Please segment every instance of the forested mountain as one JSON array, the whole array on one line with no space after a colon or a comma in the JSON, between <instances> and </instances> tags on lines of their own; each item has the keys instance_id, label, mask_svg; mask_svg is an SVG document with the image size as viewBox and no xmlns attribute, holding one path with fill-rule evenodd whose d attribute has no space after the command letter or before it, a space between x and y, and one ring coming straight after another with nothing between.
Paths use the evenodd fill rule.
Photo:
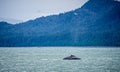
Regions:
<instances>
[{"instance_id":1,"label":"forested mountain","mask_svg":"<svg viewBox=\"0 0 120 72\"><path fill-rule=\"evenodd\" d=\"M9 28L7 27L14 26L6 22L0 22L0 30L2 29Z\"/></svg>"},{"instance_id":2,"label":"forested mountain","mask_svg":"<svg viewBox=\"0 0 120 72\"><path fill-rule=\"evenodd\" d=\"M89 0L87 3L80 8L69 12L58 14L60 15L53 15L45 17L41 17L34 20L32 20L18 24L15 25L11 25L5 22L1 22L0 25L0 46L120 46L120 2L119 2L112 0Z\"/></svg>"}]
</instances>

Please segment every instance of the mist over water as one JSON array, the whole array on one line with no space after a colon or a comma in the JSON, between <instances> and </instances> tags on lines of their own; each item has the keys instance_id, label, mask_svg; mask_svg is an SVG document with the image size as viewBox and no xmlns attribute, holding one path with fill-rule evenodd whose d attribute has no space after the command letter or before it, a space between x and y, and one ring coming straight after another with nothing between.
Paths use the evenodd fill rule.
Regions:
<instances>
[{"instance_id":1,"label":"mist over water","mask_svg":"<svg viewBox=\"0 0 120 72\"><path fill-rule=\"evenodd\" d=\"M64 47L41 47L36 48L32 47L34 48L0 48L0 72L119 72L120 70L120 62L119 64L120 58L120 48L86 48ZM71 55L72 54L76 56L81 58L81 60L63 60L64 57Z\"/></svg>"}]
</instances>

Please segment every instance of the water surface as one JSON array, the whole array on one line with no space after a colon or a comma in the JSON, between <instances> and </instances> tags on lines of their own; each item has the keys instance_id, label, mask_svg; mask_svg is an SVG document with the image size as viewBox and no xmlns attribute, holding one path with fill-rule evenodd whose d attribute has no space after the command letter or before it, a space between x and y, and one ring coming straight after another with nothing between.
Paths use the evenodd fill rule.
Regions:
<instances>
[{"instance_id":1,"label":"water surface","mask_svg":"<svg viewBox=\"0 0 120 72\"><path fill-rule=\"evenodd\" d=\"M34 47L30 48L28 47L26 48L0 48L0 72L120 72L120 48L97 48L73 47ZM81 60L63 60L64 57L71 55L71 54L76 55L76 56L81 58Z\"/></svg>"}]
</instances>

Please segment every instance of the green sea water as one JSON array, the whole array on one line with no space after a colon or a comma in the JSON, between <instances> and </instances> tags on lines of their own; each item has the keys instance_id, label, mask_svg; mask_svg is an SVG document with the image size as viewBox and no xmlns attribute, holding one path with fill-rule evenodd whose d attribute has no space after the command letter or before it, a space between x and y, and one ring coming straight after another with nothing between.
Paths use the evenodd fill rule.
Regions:
<instances>
[{"instance_id":1,"label":"green sea water","mask_svg":"<svg viewBox=\"0 0 120 72\"><path fill-rule=\"evenodd\" d=\"M0 48L0 72L120 72L120 48L102 48L96 47L98 48L93 47L89 48L91 47L84 48L86 47L31 47L21 48L17 47L19 48ZM71 55L72 54L76 56L81 58L81 60L63 60L64 57Z\"/></svg>"}]
</instances>

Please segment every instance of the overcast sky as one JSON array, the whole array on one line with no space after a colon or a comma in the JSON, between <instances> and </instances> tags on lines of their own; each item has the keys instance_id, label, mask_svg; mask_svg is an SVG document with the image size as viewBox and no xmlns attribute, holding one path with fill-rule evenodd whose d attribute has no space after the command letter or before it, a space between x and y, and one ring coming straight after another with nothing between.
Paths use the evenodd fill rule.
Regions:
<instances>
[{"instance_id":1,"label":"overcast sky","mask_svg":"<svg viewBox=\"0 0 120 72\"><path fill-rule=\"evenodd\" d=\"M3 20L5 20L10 23L15 23L25 21L36 18L43 16L47 16L48 15L61 13L69 11L74 9L79 8L89 0L0 0L0 21Z\"/></svg>"}]
</instances>

